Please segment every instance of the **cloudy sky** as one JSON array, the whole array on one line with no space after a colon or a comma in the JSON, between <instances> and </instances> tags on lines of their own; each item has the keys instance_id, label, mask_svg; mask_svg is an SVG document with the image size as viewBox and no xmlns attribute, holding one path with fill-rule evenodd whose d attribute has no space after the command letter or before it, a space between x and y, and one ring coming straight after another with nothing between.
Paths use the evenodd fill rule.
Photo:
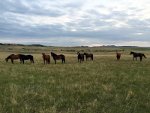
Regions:
<instances>
[{"instance_id":1,"label":"cloudy sky","mask_svg":"<svg viewBox=\"0 0 150 113\"><path fill-rule=\"evenodd\" d=\"M12 43L35 44L40 44L62 46L72 46L85 45L89 46L110 45L108 44L117 45L140 46L150 46L150 0L0 0L0 43Z\"/></svg>"}]
</instances>

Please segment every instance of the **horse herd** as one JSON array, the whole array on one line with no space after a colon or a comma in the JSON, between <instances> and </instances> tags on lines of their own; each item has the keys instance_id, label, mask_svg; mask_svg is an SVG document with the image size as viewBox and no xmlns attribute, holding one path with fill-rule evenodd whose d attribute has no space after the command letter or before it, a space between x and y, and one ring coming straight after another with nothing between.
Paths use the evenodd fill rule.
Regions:
<instances>
[{"instance_id":1,"label":"horse herd","mask_svg":"<svg viewBox=\"0 0 150 113\"><path fill-rule=\"evenodd\" d=\"M6 58L5 59L7 63L10 58L11 61L13 65L14 61L15 60L20 59L20 63L23 63L23 65L25 60L30 60L31 63L34 63L34 57L32 55L16 54L12 54L10 55ZM85 59L88 60L88 59L93 61L93 54L91 53L83 53L77 52L77 58L79 63L80 61L80 63L84 61ZM63 64L64 62L65 64L65 55L62 54L58 55L52 52L51 51L51 55L56 65L56 61L59 60L61 60ZM146 58L146 56L142 53L130 52L130 55L133 55L133 60L137 60L138 56L140 59L141 62L143 57ZM44 64L50 64L50 55L48 55L44 53L42 53L42 56ZM120 60L121 56L121 53L120 53L116 51L116 59L119 60Z\"/></svg>"},{"instance_id":2,"label":"horse herd","mask_svg":"<svg viewBox=\"0 0 150 113\"><path fill-rule=\"evenodd\" d=\"M25 60L30 60L31 63L34 63L34 57L31 55L17 54L12 54L10 55L6 58L5 59L7 63L9 59L11 60L12 64L14 64L14 60L20 59L20 63L23 63L23 65ZM77 53L78 57L78 62L82 63L80 62L84 61L84 57L85 55L87 61L89 59L93 60L93 54L90 54L86 53L82 54L79 52ZM58 55L52 52L51 51L51 55L55 63L55 65L57 60L61 60L63 64L64 62L65 64L65 55L62 54ZM43 53L42 52L42 56L44 64L50 64L50 55Z\"/></svg>"}]
</instances>

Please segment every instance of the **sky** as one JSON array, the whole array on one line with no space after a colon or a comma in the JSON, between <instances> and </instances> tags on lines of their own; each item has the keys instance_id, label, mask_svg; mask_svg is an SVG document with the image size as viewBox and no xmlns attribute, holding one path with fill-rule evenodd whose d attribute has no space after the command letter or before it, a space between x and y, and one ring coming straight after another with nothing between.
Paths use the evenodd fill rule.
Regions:
<instances>
[{"instance_id":1,"label":"sky","mask_svg":"<svg viewBox=\"0 0 150 113\"><path fill-rule=\"evenodd\" d=\"M129 46L133 46L150 47L150 0L0 0L0 43L8 43L31 44L41 44L55 46L97 46L106 45Z\"/></svg>"}]
</instances>

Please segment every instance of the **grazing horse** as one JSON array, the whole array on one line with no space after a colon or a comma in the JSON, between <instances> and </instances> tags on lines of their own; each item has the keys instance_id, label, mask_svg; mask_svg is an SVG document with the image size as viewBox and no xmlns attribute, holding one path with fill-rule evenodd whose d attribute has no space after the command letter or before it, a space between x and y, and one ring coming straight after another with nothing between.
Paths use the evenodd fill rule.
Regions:
<instances>
[{"instance_id":1,"label":"grazing horse","mask_svg":"<svg viewBox=\"0 0 150 113\"><path fill-rule=\"evenodd\" d=\"M80 62L84 61L84 54L82 54L79 52L77 52L78 58L78 62L82 63Z\"/></svg>"},{"instance_id":2,"label":"grazing horse","mask_svg":"<svg viewBox=\"0 0 150 113\"><path fill-rule=\"evenodd\" d=\"M120 60L121 56L121 53L116 52L116 56L117 60Z\"/></svg>"},{"instance_id":3,"label":"grazing horse","mask_svg":"<svg viewBox=\"0 0 150 113\"><path fill-rule=\"evenodd\" d=\"M146 58L146 57L143 53L139 53L133 52L131 50L130 55L132 54L133 56L133 60L136 59L137 61L137 57L139 57L141 62L143 57Z\"/></svg>"},{"instance_id":4,"label":"grazing horse","mask_svg":"<svg viewBox=\"0 0 150 113\"><path fill-rule=\"evenodd\" d=\"M46 64L50 64L50 55L46 55L45 53L42 53L42 54L44 65L46 61Z\"/></svg>"},{"instance_id":5,"label":"grazing horse","mask_svg":"<svg viewBox=\"0 0 150 113\"><path fill-rule=\"evenodd\" d=\"M86 57L86 61L89 59L93 60L93 54L89 53L91 54L87 53L84 53L85 57Z\"/></svg>"},{"instance_id":6,"label":"grazing horse","mask_svg":"<svg viewBox=\"0 0 150 113\"><path fill-rule=\"evenodd\" d=\"M21 63L25 64L24 63L25 60L30 60L31 63L34 63L34 59L32 55L27 55L19 54Z\"/></svg>"},{"instance_id":7,"label":"grazing horse","mask_svg":"<svg viewBox=\"0 0 150 113\"><path fill-rule=\"evenodd\" d=\"M51 56L52 56L55 62L56 65L56 60L62 60L62 63L65 63L65 56L62 54L58 55L52 52L51 51Z\"/></svg>"},{"instance_id":8,"label":"grazing horse","mask_svg":"<svg viewBox=\"0 0 150 113\"><path fill-rule=\"evenodd\" d=\"M7 63L9 59L11 60L12 64L14 64L14 60L20 59L20 56L18 55L12 54L10 55L6 58L5 59Z\"/></svg>"}]
</instances>

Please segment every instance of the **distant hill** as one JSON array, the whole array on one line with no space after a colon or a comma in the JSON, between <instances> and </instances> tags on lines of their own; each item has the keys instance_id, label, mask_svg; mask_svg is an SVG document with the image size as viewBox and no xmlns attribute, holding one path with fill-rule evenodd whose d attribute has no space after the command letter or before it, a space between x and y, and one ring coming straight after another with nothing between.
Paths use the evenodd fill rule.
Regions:
<instances>
[{"instance_id":1,"label":"distant hill","mask_svg":"<svg viewBox=\"0 0 150 113\"><path fill-rule=\"evenodd\" d=\"M8 46L6 45L13 46L30 46L43 47L56 47L54 46L48 46L40 44L27 44L29 45L25 44L21 44L9 43L0 43L0 45L4 45ZM117 47L121 48L119 47L124 48L150 48L150 47L146 47L132 46L123 46L109 45L104 45L100 46L92 46L95 47L99 47L97 48L101 47L112 48L119 48ZM79 47L84 48L90 48L90 46L71 46L74 47L81 48ZM60 47L61 47L61 46L60 45Z\"/></svg>"},{"instance_id":2,"label":"distant hill","mask_svg":"<svg viewBox=\"0 0 150 113\"><path fill-rule=\"evenodd\" d=\"M43 47L47 47L45 45L37 44L31 44L27 46L32 46Z\"/></svg>"}]
</instances>

